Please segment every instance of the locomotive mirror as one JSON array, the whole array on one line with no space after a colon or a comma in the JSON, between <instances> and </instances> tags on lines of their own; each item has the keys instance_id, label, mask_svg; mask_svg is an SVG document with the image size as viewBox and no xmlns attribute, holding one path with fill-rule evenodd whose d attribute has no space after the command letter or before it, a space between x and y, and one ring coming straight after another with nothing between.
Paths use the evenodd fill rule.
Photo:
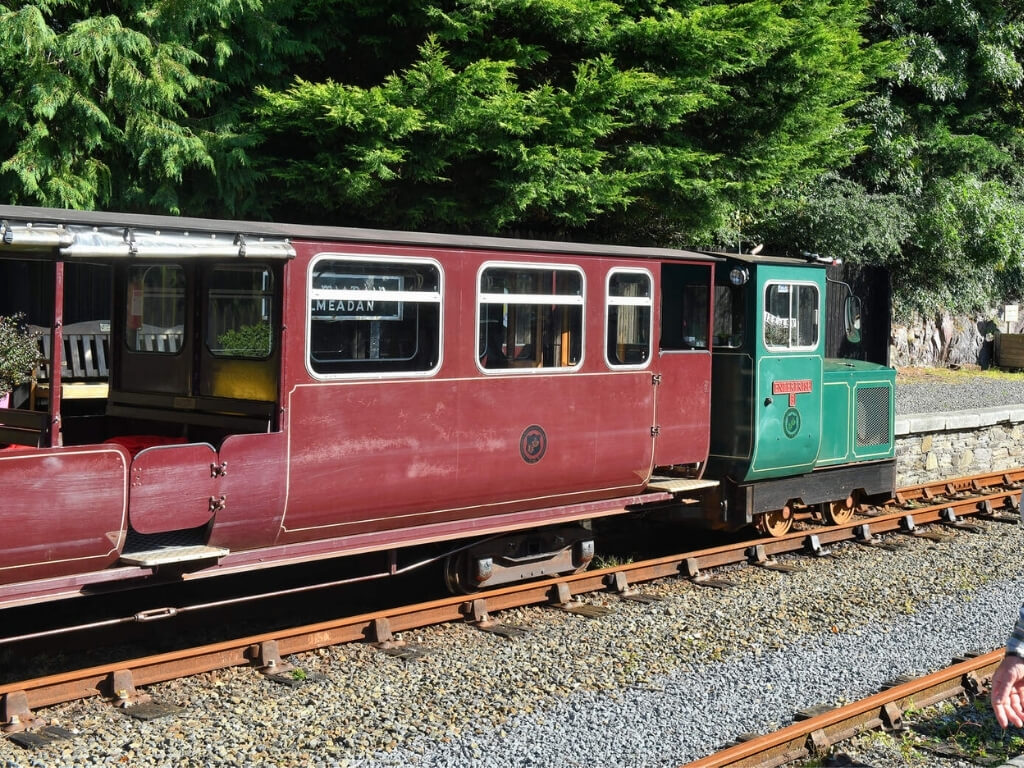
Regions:
<instances>
[{"instance_id":1,"label":"locomotive mirror","mask_svg":"<svg viewBox=\"0 0 1024 768\"><path fill-rule=\"evenodd\" d=\"M861 341L861 302L858 296L850 294L845 301L845 328L846 336L849 342L856 344Z\"/></svg>"}]
</instances>

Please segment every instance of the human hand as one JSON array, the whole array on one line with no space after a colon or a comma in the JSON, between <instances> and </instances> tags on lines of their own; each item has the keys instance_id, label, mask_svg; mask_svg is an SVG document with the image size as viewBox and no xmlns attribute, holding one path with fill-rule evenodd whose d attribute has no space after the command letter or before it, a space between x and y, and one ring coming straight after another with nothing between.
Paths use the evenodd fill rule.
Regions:
<instances>
[{"instance_id":1,"label":"human hand","mask_svg":"<svg viewBox=\"0 0 1024 768\"><path fill-rule=\"evenodd\" d=\"M991 702L997 721L1004 728L1011 724L1017 727L1024 727L1024 658L1012 655L1006 655L993 675Z\"/></svg>"}]
</instances>

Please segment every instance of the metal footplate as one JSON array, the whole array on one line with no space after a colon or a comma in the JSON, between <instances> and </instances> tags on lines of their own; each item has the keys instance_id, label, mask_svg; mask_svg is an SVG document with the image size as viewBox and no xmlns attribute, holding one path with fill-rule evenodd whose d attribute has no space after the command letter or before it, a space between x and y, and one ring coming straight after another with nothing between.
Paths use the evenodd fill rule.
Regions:
<instances>
[{"instance_id":1,"label":"metal footplate","mask_svg":"<svg viewBox=\"0 0 1024 768\"><path fill-rule=\"evenodd\" d=\"M660 476L653 476L648 484L648 489L678 495L719 486L719 482L714 480Z\"/></svg>"},{"instance_id":2,"label":"metal footplate","mask_svg":"<svg viewBox=\"0 0 1024 768\"><path fill-rule=\"evenodd\" d=\"M219 559L229 554L230 549L206 546L186 546L184 547L161 547L150 550L127 553L123 553L120 558L120 563L144 567L159 567L179 563L203 560L214 560Z\"/></svg>"}]
</instances>

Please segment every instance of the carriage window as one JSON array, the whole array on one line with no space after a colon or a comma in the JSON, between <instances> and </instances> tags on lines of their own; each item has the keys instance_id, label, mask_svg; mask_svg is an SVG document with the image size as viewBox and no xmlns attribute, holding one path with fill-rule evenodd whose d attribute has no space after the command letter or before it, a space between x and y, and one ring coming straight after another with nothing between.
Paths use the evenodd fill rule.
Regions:
<instances>
[{"instance_id":1,"label":"carriage window","mask_svg":"<svg viewBox=\"0 0 1024 768\"><path fill-rule=\"evenodd\" d=\"M485 369L514 368L570 368L580 365L582 354L583 296L583 275L578 269L567 267L542 268L512 265L485 267L480 277L478 346L477 353L480 364Z\"/></svg>"},{"instance_id":2,"label":"carriage window","mask_svg":"<svg viewBox=\"0 0 1024 768\"><path fill-rule=\"evenodd\" d=\"M212 356L266 359L271 353L272 274L267 267L252 266L215 267L210 274L210 285L208 295L207 346Z\"/></svg>"},{"instance_id":3,"label":"carriage window","mask_svg":"<svg viewBox=\"0 0 1024 768\"><path fill-rule=\"evenodd\" d=\"M170 265L152 265L143 267L131 267L128 271L125 341L130 350L163 354L176 354L181 349L185 318L185 302L186 274L180 266Z\"/></svg>"},{"instance_id":4,"label":"carriage window","mask_svg":"<svg viewBox=\"0 0 1024 768\"><path fill-rule=\"evenodd\" d=\"M433 262L334 258L316 259L311 268L309 320L309 359L311 370L319 374L365 374L431 372L438 367L440 359L441 276L439 267Z\"/></svg>"},{"instance_id":5,"label":"carriage window","mask_svg":"<svg viewBox=\"0 0 1024 768\"><path fill-rule=\"evenodd\" d=\"M766 285L764 305L764 343L767 348L775 349L812 348L816 347L818 342L818 287L811 284L774 283Z\"/></svg>"},{"instance_id":6,"label":"carriage window","mask_svg":"<svg viewBox=\"0 0 1024 768\"><path fill-rule=\"evenodd\" d=\"M609 274L607 301L607 341L606 356L610 365L643 365L649 360L651 350L652 310L652 278L647 272L615 271Z\"/></svg>"},{"instance_id":7,"label":"carriage window","mask_svg":"<svg viewBox=\"0 0 1024 768\"><path fill-rule=\"evenodd\" d=\"M714 317L714 348L733 349L742 346L744 333L745 311L745 287L734 285L716 285L715 290Z\"/></svg>"}]
</instances>

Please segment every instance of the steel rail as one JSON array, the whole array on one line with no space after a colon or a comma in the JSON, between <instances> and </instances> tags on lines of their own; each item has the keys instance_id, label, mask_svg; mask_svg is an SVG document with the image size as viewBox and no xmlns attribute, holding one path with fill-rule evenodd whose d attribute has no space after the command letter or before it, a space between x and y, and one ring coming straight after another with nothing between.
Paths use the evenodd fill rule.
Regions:
<instances>
[{"instance_id":1,"label":"steel rail","mask_svg":"<svg viewBox=\"0 0 1024 768\"><path fill-rule=\"evenodd\" d=\"M763 563L775 555L803 552L822 553L826 544L849 540L870 543L876 533L899 531L916 534L916 526L933 523L956 524L960 516L990 515L997 519L1012 519L995 513L998 507L1020 508L1020 488L994 489L994 476L1015 486L1024 475L1024 469L964 479L975 491L973 496L946 498L943 493L948 482L934 483L930 504L805 532L794 532L776 539L758 539L491 590L469 596L458 596L265 633L198 647L0 685L0 730L18 730L34 720L34 709L98 695L115 700L132 699L136 687L235 666L251 665L271 672L284 666L283 656L354 641L393 642L393 633L440 623L463 620L485 624L493 612L537 604L567 605L578 595L611 589L625 594L632 584L681 575L699 581L705 569L743 563ZM925 498L925 493L914 490L914 498Z\"/></svg>"},{"instance_id":2,"label":"steel rail","mask_svg":"<svg viewBox=\"0 0 1024 768\"><path fill-rule=\"evenodd\" d=\"M910 708L924 708L963 694L974 696L980 694L1004 655L1004 650L1000 649L981 656L958 660L950 667L909 681L896 684L861 700L844 706L807 716L772 734L750 738L704 758L686 764L683 768L773 768L802 759L824 754L833 745L869 730L897 730L902 727L902 714Z\"/></svg>"}]
</instances>

